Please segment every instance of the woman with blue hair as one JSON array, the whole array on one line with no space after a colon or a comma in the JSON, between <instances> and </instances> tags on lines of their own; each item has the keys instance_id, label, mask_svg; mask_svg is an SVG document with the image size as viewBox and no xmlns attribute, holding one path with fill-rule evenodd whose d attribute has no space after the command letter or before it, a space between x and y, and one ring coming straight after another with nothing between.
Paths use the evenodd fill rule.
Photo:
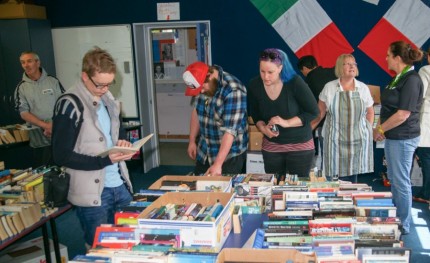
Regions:
<instances>
[{"instance_id":1,"label":"woman with blue hair","mask_svg":"<svg viewBox=\"0 0 430 263\"><path fill-rule=\"evenodd\" d=\"M270 48L260 53L259 60L260 75L251 80L248 86L248 97L249 113L258 129L264 136L262 144L262 150L265 172L275 174L279 177L283 177L287 174L295 174L301 177L308 177L314 159L314 144L310 122L318 116L319 112L317 103L309 87L304 81L294 70L286 54L282 50Z\"/></svg>"}]
</instances>

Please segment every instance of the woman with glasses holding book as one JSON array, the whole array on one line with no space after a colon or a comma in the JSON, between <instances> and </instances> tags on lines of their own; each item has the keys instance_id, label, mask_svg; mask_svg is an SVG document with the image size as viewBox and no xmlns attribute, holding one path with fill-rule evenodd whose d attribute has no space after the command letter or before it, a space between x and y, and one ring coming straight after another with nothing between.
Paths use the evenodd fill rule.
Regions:
<instances>
[{"instance_id":1,"label":"woman with glasses holding book","mask_svg":"<svg viewBox=\"0 0 430 263\"><path fill-rule=\"evenodd\" d=\"M260 74L249 82L248 89L248 95L249 113L258 129L264 136L262 144L262 150L265 172L275 174L279 177L283 177L287 174L296 174L300 177L308 177L314 159L314 146L310 122L318 116L318 108L317 103L309 87L304 81L294 70L286 54L282 50L271 48L260 53L259 61Z\"/></svg>"},{"instance_id":2,"label":"woman with glasses holding book","mask_svg":"<svg viewBox=\"0 0 430 263\"><path fill-rule=\"evenodd\" d=\"M373 143L372 128L374 117L373 100L369 89L366 84L355 79L359 73L356 61L353 55L349 54L342 54L337 59L335 67L335 75L339 78L326 84L320 94L318 103L320 112L319 117L312 122L312 128L316 128L319 122L326 116L322 131L322 135L324 139L323 173L330 180L335 180L340 177L344 180L352 181L353 183L357 183L357 175L367 173L373 172Z\"/></svg>"}]
</instances>

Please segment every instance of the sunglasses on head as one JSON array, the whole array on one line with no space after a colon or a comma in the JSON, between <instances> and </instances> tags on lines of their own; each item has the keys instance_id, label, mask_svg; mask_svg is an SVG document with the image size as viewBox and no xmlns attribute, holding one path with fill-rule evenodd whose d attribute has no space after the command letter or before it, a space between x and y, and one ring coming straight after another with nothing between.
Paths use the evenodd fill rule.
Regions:
<instances>
[{"instance_id":1,"label":"sunglasses on head","mask_svg":"<svg viewBox=\"0 0 430 263\"><path fill-rule=\"evenodd\" d=\"M280 53L279 55L277 52L273 51L264 51L260 53L260 60L276 60L281 61Z\"/></svg>"}]
</instances>

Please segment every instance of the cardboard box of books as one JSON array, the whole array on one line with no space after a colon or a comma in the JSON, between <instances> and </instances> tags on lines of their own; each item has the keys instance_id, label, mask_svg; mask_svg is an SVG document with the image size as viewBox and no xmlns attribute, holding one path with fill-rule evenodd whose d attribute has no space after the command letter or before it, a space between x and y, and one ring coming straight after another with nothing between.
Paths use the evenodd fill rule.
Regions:
<instances>
[{"instance_id":1,"label":"cardboard box of books","mask_svg":"<svg viewBox=\"0 0 430 263\"><path fill-rule=\"evenodd\" d=\"M171 191L196 191L219 192L231 192L232 188L232 178L227 176L192 176L170 175L165 175L152 184L148 189L155 190L157 189Z\"/></svg>"},{"instance_id":2,"label":"cardboard box of books","mask_svg":"<svg viewBox=\"0 0 430 263\"><path fill-rule=\"evenodd\" d=\"M46 262L46 260L43 243L43 237L40 237L24 242L13 245L3 251L1 251L0 262L19 263L33 263ZM68 254L67 247L59 243L61 258L62 262L68 262ZM51 256L51 260L55 261L55 256L53 244L52 240L49 239Z\"/></svg>"},{"instance_id":3,"label":"cardboard box of books","mask_svg":"<svg viewBox=\"0 0 430 263\"><path fill-rule=\"evenodd\" d=\"M317 259L315 255L304 254L296 250L292 249L288 249L283 250L279 249L262 249L240 248L224 248L219 254L217 258L217 263L231 262L268 262L279 263L292 262L311 263L317 262Z\"/></svg>"},{"instance_id":4,"label":"cardboard box of books","mask_svg":"<svg viewBox=\"0 0 430 263\"><path fill-rule=\"evenodd\" d=\"M0 5L0 19L10 19L25 18L46 19L46 10L44 6L40 6L36 5L14 2L15 3L11 4L8 3Z\"/></svg>"},{"instance_id":5,"label":"cardboard box of books","mask_svg":"<svg viewBox=\"0 0 430 263\"><path fill-rule=\"evenodd\" d=\"M231 231L232 227L231 215L232 213L233 193L199 192L168 192L156 200L139 215L138 220L138 227L152 229L167 229L179 231L180 249L184 250L189 249L211 252L219 252ZM189 210L196 204L202 208L192 210L200 210L199 213L191 215L184 219L185 215L179 211ZM174 214L170 213L171 209L165 208L174 206ZM215 216L215 212L209 210L213 210L214 207L217 212ZM164 217L159 215L164 213ZM209 211L211 212L200 212L202 211Z\"/></svg>"}]
</instances>

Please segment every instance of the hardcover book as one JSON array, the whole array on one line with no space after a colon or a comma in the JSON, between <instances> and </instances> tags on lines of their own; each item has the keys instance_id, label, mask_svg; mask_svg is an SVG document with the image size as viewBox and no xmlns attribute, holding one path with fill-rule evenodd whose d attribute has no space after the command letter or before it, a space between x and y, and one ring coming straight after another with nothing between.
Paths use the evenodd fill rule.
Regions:
<instances>
[{"instance_id":1,"label":"hardcover book","mask_svg":"<svg viewBox=\"0 0 430 263\"><path fill-rule=\"evenodd\" d=\"M397 209L396 207L370 207L366 206L368 207L356 207L356 216L376 217L396 217L396 213Z\"/></svg>"},{"instance_id":2,"label":"hardcover book","mask_svg":"<svg viewBox=\"0 0 430 263\"><path fill-rule=\"evenodd\" d=\"M93 244L93 248L114 249L121 249L130 250L132 246L138 244L139 240L135 236L135 228L130 227L108 226L101 226L97 227L95 236Z\"/></svg>"},{"instance_id":3,"label":"hardcover book","mask_svg":"<svg viewBox=\"0 0 430 263\"><path fill-rule=\"evenodd\" d=\"M248 174L244 181L246 183L247 183L252 186L270 186L274 185L275 178L274 180L274 174Z\"/></svg>"}]
</instances>

